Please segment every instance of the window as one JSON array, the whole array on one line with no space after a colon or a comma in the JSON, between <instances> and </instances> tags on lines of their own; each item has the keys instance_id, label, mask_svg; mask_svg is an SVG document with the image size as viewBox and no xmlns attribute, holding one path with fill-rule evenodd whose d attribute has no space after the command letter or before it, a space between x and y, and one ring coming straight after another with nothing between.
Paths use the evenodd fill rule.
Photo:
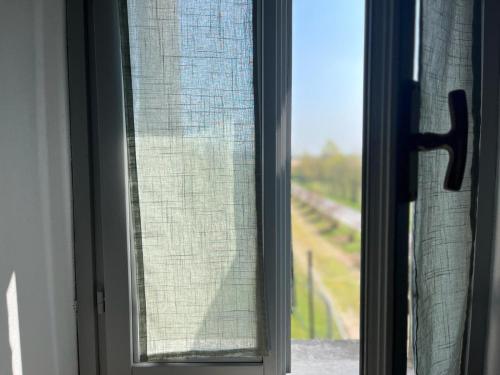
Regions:
<instances>
[{"instance_id":1,"label":"window","mask_svg":"<svg viewBox=\"0 0 500 375\"><path fill-rule=\"evenodd\" d=\"M288 2L278 3L255 1L109 1L88 5L90 25L88 48L96 59L89 62L90 90L91 124L89 145L92 149L92 203L95 211L95 264L87 278L96 284L98 354L90 345L84 353L94 353L97 365L107 374L148 374L160 371L190 373L284 373L287 361L287 333L289 326L288 261L285 215L279 214L287 205L288 179L279 166L286 162L287 114L277 110L279 105L287 105L288 77L287 36L291 9ZM275 45L272 35L278 35L282 43Z\"/></svg>"},{"instance_id":2,"label":"window","mask_svg":"<svg viewBox=\"0 0 500 375\"><path fill-rule=\"evenodd\" d=\"M75 209L75 254L77 286L80 374L189 374L249 374L282 375L291 369L292 255L290 197L303 195L304 186L292 185L291 141L291 55L292 5L290 0L147 0L106 0L93 2L70 0L68 4L68 46ZM417 170L410 152L415 145L411 126L417 123L413 106L421 105L412 97L416 1L410 0L369 0L366 7L363 130L360 286L360 370L367 375L400 374L408 371L408 230L410 218L411 183ZM434 173L445 164L432 163L420 173ZM350 198L359 203L359 189L350 188ZM449 16L450 28L436 28L438 33L456 29ZM459 27L472 29L472 22L462 22ZM430 71L429 82L433 86L435 74ZM471 16L472 1L465 12Z\"/></svg>"}]
</instances>

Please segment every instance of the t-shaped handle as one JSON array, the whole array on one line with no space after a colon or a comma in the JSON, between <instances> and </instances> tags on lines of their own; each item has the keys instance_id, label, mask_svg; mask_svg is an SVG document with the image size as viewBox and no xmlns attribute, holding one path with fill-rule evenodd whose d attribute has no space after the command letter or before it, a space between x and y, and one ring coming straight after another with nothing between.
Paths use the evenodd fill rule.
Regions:
<instances>
[{"instance_id":1,"label":"t-shaped handle","mask_svg":"<svg viewBox=\"0 0 500 375\"><path fill-rule=\"evenodd\" d=\"M461 187L464 175L467 153L468 129L468 113L466 95L465 90L454 90L449 93L448 97L448 101L451 120L451 128L449 132L445 134L425 133L414 134L411 138L412 149L418 151L427 151L441 148L447 150L449 155L449 159L444 184L445 190L459 191Z\"/></svg>"}]
</instances>

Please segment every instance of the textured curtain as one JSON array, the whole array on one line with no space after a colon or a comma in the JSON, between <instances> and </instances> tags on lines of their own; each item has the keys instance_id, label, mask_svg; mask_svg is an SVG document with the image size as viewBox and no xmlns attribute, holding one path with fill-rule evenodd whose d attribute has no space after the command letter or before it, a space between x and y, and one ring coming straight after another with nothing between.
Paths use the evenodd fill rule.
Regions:
<instances>
[{"instance_id":1,"label":"textured curtain","mask_svg":"<svg viewBox=\"0 0 500 375\"><path fill-rule=\"evenodd\" d=\"M259 356L265 354L262 254L259 212L259 132L256 122L254 75L253 0L130 0L122 2L122 35L129 171L133 294L137 353L141 361L231 356Z\"/></svg>"},{"instance_id":2,"label":"textured curtain","mask_svg":"<svg viewBox=\"0 0 500 375\"><path fill-rule=\"evenodd\" d=\"M419 153L418 198L415 205L414 238L414 256L412 273L414 349L414 361L418 375L454 375L460 373L464 337L466 326L471 269L473 239L472 235L473 217L471 213L473 182L472 165L477 126L471 113L475 110L475 91L479 81L474 80L473 60L475 44L474 0L421 0L420 58L419 75L421 91L420 132L446 133L450 128L450 114L448 108L448 92L457 89L466 90L469 112L469 130L467 163L462 187L460 192L444 191L443 184L449 155L444 151Z\"/></svg>"}]
</instances>

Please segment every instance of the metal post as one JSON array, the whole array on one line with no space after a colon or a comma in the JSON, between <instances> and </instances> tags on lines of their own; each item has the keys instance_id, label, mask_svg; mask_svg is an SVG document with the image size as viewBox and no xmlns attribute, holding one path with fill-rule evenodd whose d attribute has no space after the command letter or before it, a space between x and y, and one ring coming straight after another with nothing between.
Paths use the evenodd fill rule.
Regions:
<instances>
[{"instance_id":1,"label":"metal post","mask_svg":"<svg viewBox=\"0 0 500 375\"><path fill-rule=\"evenodd\" d=\"M311 339L315 339L315 332L314 309L314 291L313 268L313 255L311 250L308 250L307 256L308 262L308 294L309 316L309 334Z\"/></svg>"}]
</instances>

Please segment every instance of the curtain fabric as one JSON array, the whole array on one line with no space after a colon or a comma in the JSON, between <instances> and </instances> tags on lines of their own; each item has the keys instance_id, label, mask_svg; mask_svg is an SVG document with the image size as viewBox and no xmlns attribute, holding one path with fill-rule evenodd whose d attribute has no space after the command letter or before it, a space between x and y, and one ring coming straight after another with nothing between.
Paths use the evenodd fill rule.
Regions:
<instances>
[{"instance_id":1,"label":"curtain fabric","mask_svg":"<svg viewBox=\"0 0 500 375\"><path fill-rule=\"evenodd\" d=\"M460 373L464 335L466 328L471 269L471 250L473 245L471 208L473 187L471 171L476 133L472 114L475 84L473 67L474 29L474 0L421 0L420 57L419 73L421 102L419 132L446 133L450 128L450 116L448 108L448 92L460 88L466 91L469 113L468 153L464 180L460 192L444 191L443 185L448 159L447 151L419 152L418 198L415 204L412 286L414 351L414 363L417 375L454 375Z\"/></svg>"},{"instance_id":2,"label":"curtain fabric","mask_svg":"<svg viewBox=\"0 0 500 375\"><path fill-rule=\"evenodd\" d=\"M266 350L263 294L262 253L259 212L259 131L256 123L254 75L253 0L130 0L122 2L122 36L129 171L132 257L135 263L132 272L138 358L143 361L231 356L261 356Z\"/></svg>"}]
</instances>

